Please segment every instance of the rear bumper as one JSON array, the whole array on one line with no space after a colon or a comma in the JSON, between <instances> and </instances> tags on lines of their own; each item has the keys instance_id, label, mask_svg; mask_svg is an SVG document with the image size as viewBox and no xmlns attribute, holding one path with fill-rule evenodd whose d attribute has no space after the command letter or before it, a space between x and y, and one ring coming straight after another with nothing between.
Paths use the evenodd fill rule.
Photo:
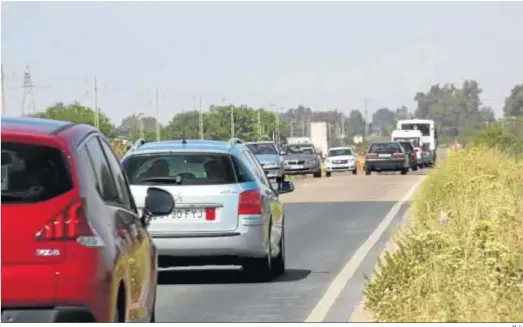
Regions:
<instances>
[{"instance_id":1,"label":"rear bumper","mask_svg":"<svg viewBox=\"0 0 523 327\"><path fill-rule=\"evenodd\" d=\"M265 237L265 226L262 224L240 224L238 228L234 231L224 232L192 234L188 234L176 236L165 236L161 237L153 236L153 240L157 248L161 267L162 256L175 257L198 257L202 258L209 257L234 257L238 258L247 257L262 257L267 255L267 241Z\"/></svg>"},{"instance_id":2,"label":"rear bumper","mask_svg":"<svg viewBox=\"0 0 523 327\"><path fill-rule=\"evenodd\" d=\"M393 160L395 159L390 159L388 160L367 160L365 164L367 170L376 171L399 171L409 167L408 165L406 166L405 162L403 159Z\"/></svg>"},{"instance_id":3,"label":"rear bumper","mask_svg":"<svg viewBox=\"0 0 523 327\"><path fill-rule=\"evenodd\" d=\"M79 321L88 322L95 322L93 316L89 310L81 307L55 307L53 308L19 308L15 309L7 308L6 309L2 308L1 319L2 323L10 322L15 323L43 323L66 322L75 322Z\"/></svg>"}]
</instances>

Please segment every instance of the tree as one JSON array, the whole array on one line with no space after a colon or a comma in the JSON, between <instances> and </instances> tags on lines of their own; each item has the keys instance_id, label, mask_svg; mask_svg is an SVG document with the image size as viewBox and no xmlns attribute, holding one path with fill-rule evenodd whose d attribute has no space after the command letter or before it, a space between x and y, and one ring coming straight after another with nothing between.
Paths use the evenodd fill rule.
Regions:
<instances>
[{"instance_id":1,"label":"tree","mask_svg":"<svg viewBox=\"0 0 523 327\"><path fill-rule=\"evenodd\" d=\"M375 131L379 133L380 135L385 136L389 135L393 127L394 123L396 119L396 114L392 111L387 108L379 108L372 116L372 123Z\"/></svg>"},{"instance_id":2,"label":"tree","mask_svg":"<svg viewBox=\"0 0 523 327\"><path fill-rule=\"evenodd\" d=\"M504 103L503 112L505 117L523 116L523 83L515 86L511 91L510 96L506 98Z\"/></svg>"},{"instance_id":3,"label":"tree","mask_svg":"<svg viewBox=\"0 0 523 327\"><path fill-rule=\"evenodd\" d=\"M144 116L141 114L133 114L124 118L123 117L121 124L116 130L117 135L123 137L131 139L136 140L141 137L141 129L143 125L144 138L148 140L156 140L156 118L151 116ZM164 128L160 124L160 129Z\"/></svg>"},{"instance_id":4,"label":"tree","mask_svg":"<svg viewBox=\"0 0 523 327\"><path fill-rule=\"evenodd\" d=\"M41 118L45 118L64 121L68 121L76 123L87 124L94 126L95 114L93 109L83 106L77 102L74 102L66 106L63 102L59 102L47 108L44 112L38 113L34 116ZM101 110L99 113L99 130L109 138L115 137L115 129L110 120Z\"/></svg>"},{"instance_id":5,"label":"tree","mask_svg":"<svg viewBox=\"0 0 523 327\"><path fill-rule=\"evenodd\" d=\"M365 126L366 122L360 110L355 109L350 112L348 119L344 122L346 122L345 130L348 137L351 138L354 136L361 135L363 136L365 131Z\"/></svg>"}]
</instances>

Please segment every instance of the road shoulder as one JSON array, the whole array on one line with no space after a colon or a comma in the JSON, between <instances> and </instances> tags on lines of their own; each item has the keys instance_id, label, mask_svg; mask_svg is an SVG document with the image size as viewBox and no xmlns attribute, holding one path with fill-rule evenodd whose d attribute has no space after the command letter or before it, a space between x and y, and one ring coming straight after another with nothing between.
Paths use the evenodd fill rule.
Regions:
<instances>
[{"instance_id":1,"label":"road shoulder","mask_svg":"<svg viewBox=\"0 0 523 327\"><path fill-rule=\"evenodd\" d=\"M373 322L372 314L365 309L365 298L364 295L355 307L350 316L347 322L357 322L361 323L368 322ZM411 210L409 205L409 208L402 217L401 221L397 227L392 233L383 250L380 255L380 258L382 258L386 252L393 253L397 251L398 247L394 240L397 233L398 228L402 228L407 224Z\"/></svg>"}]
</instances>

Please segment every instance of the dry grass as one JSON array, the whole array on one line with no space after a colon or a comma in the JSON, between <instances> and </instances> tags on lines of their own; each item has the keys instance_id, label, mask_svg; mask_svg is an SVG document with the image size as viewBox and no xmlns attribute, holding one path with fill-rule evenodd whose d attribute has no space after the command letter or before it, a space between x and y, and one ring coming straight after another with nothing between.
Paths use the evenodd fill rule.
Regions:
<instances>
[{"instance_id":1,"label":"dry grass","mask_svg":"<svg viewBox=\"0 0 523 327\"><path fill-rule=\"evenodd\" d=\"M401 234L398 251L392 254L386 254L377 267L374 278L365 286L366 306L376 321L399 322L498 322L523 321L523 207L523 164L513 157L509 157L494 149L480 147L450 154L442 165L428 176L414 200L409 226Z\"/></svg>"}]
</instances>

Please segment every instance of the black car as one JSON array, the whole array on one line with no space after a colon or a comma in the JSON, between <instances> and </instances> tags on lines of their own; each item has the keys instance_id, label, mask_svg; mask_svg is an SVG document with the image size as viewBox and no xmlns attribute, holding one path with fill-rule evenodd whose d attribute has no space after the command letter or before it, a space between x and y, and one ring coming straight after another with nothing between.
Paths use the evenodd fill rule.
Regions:
<instances>
[{"instance_id":1,"label":"black car","mask_svg":"<svg viewBox=\"0 0 523 327\"><path fill-rule=\"evenodd\" d=\"M413 171L417 171L418 169L418 164L419 166L417 159L416 151L412 145L413 144L409 141L398 141L407 153L409 156L409 160L410 166Z\"/></svg>"},{"instance_id":2,"label":"black car","mask_svg":"<svg viewBox=\"0 0 523 327\"><path fill-rule=\"evenodd\" d=\"M366 175L370 175L372 171L382 172L385 171L400 171L403 176L408 173L410 166L409 155L407 152L399 142L375 142L377 143L372 143L367 152L365 158L365 171Z\"/></svg>"}]
</instances>

